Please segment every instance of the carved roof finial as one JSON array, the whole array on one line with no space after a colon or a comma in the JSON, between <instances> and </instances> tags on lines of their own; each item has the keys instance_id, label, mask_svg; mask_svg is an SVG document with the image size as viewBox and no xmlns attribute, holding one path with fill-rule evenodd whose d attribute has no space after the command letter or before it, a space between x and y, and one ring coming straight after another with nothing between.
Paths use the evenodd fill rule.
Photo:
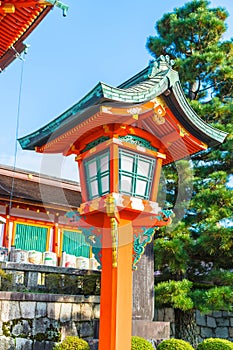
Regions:
<instances>
[{"instance_id":1,"label":"carved roof finial","mask_svg":"<svg viewBox=\"0 0 233 350\"><path fill-rule=\"evenodd\" d=\"M153 78L158 72L158 71L166 69L171 69L175 62L173 59L171 59L169 55L163 56L164 55L160 55L156 60L151 60L149 63L149 67L148 78Z\"/></svg>"}]
</instances>

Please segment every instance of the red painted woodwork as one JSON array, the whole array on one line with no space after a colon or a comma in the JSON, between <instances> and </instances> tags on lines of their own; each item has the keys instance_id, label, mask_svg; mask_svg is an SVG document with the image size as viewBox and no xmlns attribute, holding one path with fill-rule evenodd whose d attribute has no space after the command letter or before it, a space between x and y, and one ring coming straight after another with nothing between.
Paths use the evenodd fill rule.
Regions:
<instances>
[{"instance_id":1,"label":"red painted woodwork","mask_svg":"<svg viewBox=\"0 0 233 350\"><path fill-rule=\"evenodd\" d=\"M52 5L48 3L37 0L31 1L11 0L9 1L5 0L0 1L0 69L3 70L8 65L15 59L17 53L21 53L25 47L22 41L29 35L48 13L52 7Z\"/></svg>"},{"instance_id":2,"label":"red painted woodwork","mask_svg":"<svg viewBox=\"0 0 233 350\"><path fill-rule=\"evenodd\" d=\"M80 149L84 149L93 138L97 139L99 135L108 135L112 137L119 135L123 135L124 132L130 134L132 129L137 129L135 135L143 138L146 132L149 141L153 138L152 144L155 148L159 146L161 152L166 154L166 159L163 160L163 165L165 165L200 151L206 149L207 145L197 139L183 128L169 109L165 108L164 122L161 124L156 121L154 116L155 112L153 108L139 115L138 119L135 119L133 115L125 115L123 110L121 114L117 115L112 112L103 112L103 107L99 107L99 111L64 133L40 147L36 147L36 151L40 153L62 153L65 155L76 154L80 153ZM103 120L108 120L109 125L103 125ZM149 102L140 106L150 106ZM118 107L117 111L122 110ZM124 124L124 128L120 127ZM115 129L111 128L115 125Z\"/></svg>"}]
</instances>

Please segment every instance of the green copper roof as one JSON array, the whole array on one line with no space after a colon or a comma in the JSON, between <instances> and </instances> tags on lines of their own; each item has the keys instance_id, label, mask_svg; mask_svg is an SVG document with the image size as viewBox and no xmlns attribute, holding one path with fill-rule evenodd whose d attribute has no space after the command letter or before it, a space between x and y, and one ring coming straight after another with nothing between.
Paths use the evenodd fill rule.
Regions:
<instances>
[{"instance_id":1,"label":"green copper roof","mask_svg":"<svg viewBox=\"0 0 233 350\"><path fill-rule=\"evenodd\" d=\"M108 101L129 105L143 103L161 95L180 123L200 140L206 143L210 146L223 142L227 134L211 127L198 117L188 103L183 93L179 80L178 73L172 69L173 62L167 57L162 56L156 61L150 62L149 66L119 86L113 87L104 83L100 82L85 96L81 100L48 124L34 132L18 140L23 149L34 150L36 146L41 146L60 135L76 124L86 119L87 115L93 113L101 103Z\"/></svg>"}]
</instances>

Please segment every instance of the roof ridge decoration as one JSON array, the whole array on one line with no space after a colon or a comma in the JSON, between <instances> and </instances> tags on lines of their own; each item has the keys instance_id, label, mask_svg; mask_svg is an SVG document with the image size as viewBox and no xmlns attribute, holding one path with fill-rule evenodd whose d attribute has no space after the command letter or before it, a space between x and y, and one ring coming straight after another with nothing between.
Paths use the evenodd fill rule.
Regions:
<instances>
[{"instance_id":1,"label":"roof ridge decoration","mask_svg":"<svg viewBox=\"0 0 233 350\"><path fill-rule=\"evenodd\" d=\"M170 56L166 55L167 56L160 55L157 59L149 61L149 65L143 70L138 73L134 76L119 85L118 88L126 88L149 79L154 78L156 74L160 71L167 70L171 69L175 62L174 60L170 59Z\"/></svg>"},{"instance_id":2,"label":"roof ridge decoration","mask_svg":"<svg viewBox=\"0 0 233 350\"><path fill-rule=\"evenodd\" d=\"M45 4L47 3L53 5L51 6L55 6L61 9L63 13L64 18L66 15L67 17L67 12L69 8L67 5L62 2L58 0L44 0L46 1L44 1L42 0L38 2L44 2Z\"/></svg>"},{"instance_id":3,"label":"roof ridge decoration","mask_svg":"<svg viewBox=\"0 0 233 350\"><path fill-rule=\"evenodd\" d=\"M160 68L162 70L164 67L172 69L172 67L175 63L175 61L171 59L169 55L164 56L162 55L160 56L159 56L157 60L151 60L149 63L148 79L149 78L153 78L158 72Z\"/></svg>"}]
</instances>

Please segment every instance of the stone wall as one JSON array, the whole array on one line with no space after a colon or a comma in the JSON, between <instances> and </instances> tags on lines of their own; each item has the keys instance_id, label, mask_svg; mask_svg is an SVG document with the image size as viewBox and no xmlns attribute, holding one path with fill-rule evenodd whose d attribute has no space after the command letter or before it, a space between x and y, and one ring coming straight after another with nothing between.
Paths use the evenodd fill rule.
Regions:
<instances>
[{"instance_id":1,"label":"stone wall","mask_svg":"<svg viewBox=\"0 0 233 350\"><path fill-rule=\"evenodd\" d=\"M228 340L233 341L233 312L218 311L212 312L206 315L202 314L197 310L195 314L196 314L196 321L199 337L200 342L205 339L210 337L219 338L223 338ZM170 308L160 309L156 310L155 315L155 321L161 321L170 322L170 331L171 337L175 337L175 319L174 310Z\"/></svg>"},{"instance_id":2,"label":"stone wall","mask_svg":"<svg viewBox=\"0 0 233 350\"><path fill-rule=\"evenodd\" d=\"M51 350L56 342L62 340L68 335L77 335L82 338L87 340L96 338L96 329L99 317L99 296L93 296L86 297L82 296L77 296L42 294L0 292L0 350Z\"/></svg>"},{"instance_id":3,"label":"stone wall","mask_svg":"<svg viewBox=\"0 0 233 350\"><path fill-rule=\"evenodd\" d=\"M201 314L198 310L196 313L196 319L198 327L200 338L201 339L203 339L213 337L228 339L228 340L233 341L233 312L217 311L211 313L206 315Z\"/></svg>"}]
</instances>

